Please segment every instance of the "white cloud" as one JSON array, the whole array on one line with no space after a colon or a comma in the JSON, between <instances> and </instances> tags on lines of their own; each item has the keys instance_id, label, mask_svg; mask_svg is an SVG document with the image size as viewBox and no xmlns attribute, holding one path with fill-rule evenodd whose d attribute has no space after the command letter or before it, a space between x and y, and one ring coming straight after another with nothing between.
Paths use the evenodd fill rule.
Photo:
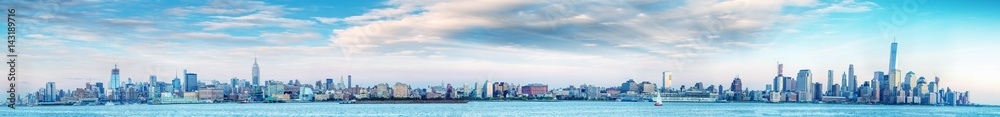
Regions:
<instances>
[{"instance_id":1,"label":"white cloud","mask_svg":"<svg viewBox=\"0 0 1000 117\"><path fill-rule=\"evenodd\" d=\"M207 26L204 28L207 30L215 30L229 28L247 27L262 26L270 26L274 25L282 27L291 28L298 28L307 26L315 24L315 22L307 20L303 20L287 18L282 17L267 13L257 13L244 16L237 17L221 16L214 16L211 18L220 19L216 21L211 21L201 22L197 25Z\"/></svg>"},{"instance_id":2,"label":"white cloud","mask_svg":"<svg viewBox=\"0 0 1000 117\"><path fill-rule=\"evenodd\" d=\"M198 22L196 25L205 26L204 30L215 30L231 28L251 27L272 26L276 26L288 28L298 28L316 24L316 22L309 20L287 18L283 17L285 10L298 10L295 8L285 8L284 6L274 5L267 5L266 3L258 1L233 1L224 0L220 1L213 1L204 6L194 6L180 7L164 10L165 14L184 15L192 13L208 14L210 15L223 14L219 16L209 16L216 20ZM229 15L239 15L241 14L247 14L240 16L226 16Z\"/></svg>"},{"instance_id":3,"label":"white cloud","mask_svg":"<svg viewBox=\"0 0 1000 117\"><path fill-rule=\"evenodd\" d=\"M152 21L143 20L129 19L104 19L104 21L112 24L121 25L127 25L131 26L140 25L148 25L153 24Z\"/></svg>"},{"instance_id":4,"label":"white cloud","mask_svg":"<svg viewBox=\"0 0 1000 117\"><path fill-rule=\"evenodd\" d=\"M265 32L260 35L260 37L265 39L269 43L282 45L287 44L298 44L306 40L312 40L321 39L324 37L319 34L320 33L310 32L297 33L291 32L281 32L277 33Z\"/></svg>"},{"instance_id":5,"label":"white cloud","mask_svg":"<svg viewBox=\"0 0 1000 117\"><path fill-rule=\"evenodd\" d=\"M857 2L854 0L843 0L843 1L839 3L831 4L830 6L820 9L816 9L808 12L813 13L817 13L821 14L830 13L850 13L865 12L869 11L874 7L878 7L878 5L872 2L867 1L863 1Z\"/></svg>"},{"instance_id":6,"label":"white cloud","mask_svg":"<svg viewBox=\"0 0 1000 117\"><path fill-rule=\"evenodd\" d=\"M802 32L800 30L792 29L785 29L787 30L783 30L782 32L789 33L797 33Z\"/></svg>"},{"instance_id":7,"label":"white cloud","mask_svg":"<svg viewBox=\"0 0 1000 117\"><path fill-rule=\"evenodd\" d=\"M314 19L322 23L327 24L333 24L339 21L340 20L339 18L335 18L321 17L311 17Z\"/></svg>"}]
</instances>

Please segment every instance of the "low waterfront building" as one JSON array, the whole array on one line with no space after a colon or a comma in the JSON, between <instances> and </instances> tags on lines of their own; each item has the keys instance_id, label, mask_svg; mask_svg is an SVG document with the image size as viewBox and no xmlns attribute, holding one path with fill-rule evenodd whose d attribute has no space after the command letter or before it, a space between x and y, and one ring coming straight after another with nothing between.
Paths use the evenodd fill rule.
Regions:
<instances>
[{"instance_id":1,"label":"low waterfront building","mask_svg":"<svg viewBox=\"0 0 1000 117\"><path fill-rule=\"evenodd\" d=\"M411 86L398 82L397 83L393 85L392 92L392 97L395 98L409 98L410 96L409 91Z\"/></svg>"},{"instance_id":2,"label":"low waterfront building","mask_svg":"<svg viewBox=\"0 0 1000 117\"><path fill-rule=\"evenodd\" d=\"M206 100L221 101L224 99L223 96L224 93L223 90L219 89L201 89L197 91L197 99L202 100Z\"/></svg>"},{"instance_id":3,"label":"low waterfront building","mask_svg":"<svg viewBox=\"0 0 1000 117\"><path fill-rule=\"evenodd\" d=\"M528 95L526 96L536 97L544 95L548 93L548 87L547 85L539 84L529 84L521 87L521 91L522 93Z\"/></svg>"}]
</instances>

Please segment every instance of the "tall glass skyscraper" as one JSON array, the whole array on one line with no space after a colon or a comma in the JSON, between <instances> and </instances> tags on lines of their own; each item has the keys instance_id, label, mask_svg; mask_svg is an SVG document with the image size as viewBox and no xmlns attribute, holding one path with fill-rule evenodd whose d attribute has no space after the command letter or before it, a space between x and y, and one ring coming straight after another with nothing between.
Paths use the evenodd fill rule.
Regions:
<instances>
[{"instance_id":1,"label":"tall glass skyscraper","mask_svg":"<svg viewBox=\"0 0 1000 117\"><path fill-rule=\"evenodd\" d=\"M198 86L197 75L196 73L189 73L185 70L184 69L185 77L185 87L184 91L187 92L194 92L198 90Z\"/></svg>"},{"instance_id":2,"label":"tall glass skyscraper","mask_svg":"<svg viewBox=\"0 0 1000 117\"><path fill-rule=\"evenodd\" d=\"M834 71L832 70L828 70L828 81L826 85L827 85L827 89L831 91L833 90L834 80ZM832 95L836 92L828 92L830 93L826 95Z\"/></svg>"},{"instance_id":3,"label":"tall glass skyscraper","mask_svg":"<svg viewBox=\"0 0 1000 117\"><path fill-rule=\"evenodd\" d=\"M119 79L120 75L119 74L120 72L118 68L116 63L113 69L112 68L111 78L109 84L110 87L108 88L114 89L119 88L120 84Z\"/></svg>"},{"instance_id":4,"label":"tall glass skyscraper","mask_svg":"<svg viewBox=\"0 0 1000 117\"><path fill-rule=\"evenodd\" d=\"M852 96L857 89L858 87L857 83L858 84L857 78L854 71L854 66L855 65L851 64L849 66L848 74L847 76L849 81L848 82L843 84L848 84L848 87L846 91L850 92L850 93Z\"/></svg>"},{"instance_id":5,"label":"tall glass skyscraper","mask_svg":"<svg viewBox=\"0 0 1000 117\"><path fill-rule=\"evenodd\" d=\"M182 86L181 81L176 75L175 77L172 81L172 85L173 91L170 92L177 91L185 91L183 90L182 90Z\"/></svg>"},{"instance_id":6,"label":"tall glass skyscraper","mask_svg":"<svg viewBox=\"0 0 1000 117\"><path fill-rule=\"evenodd\" d=\"M812 82L812 75L810 70L808 69L803 69L798 72L796 80L797 80L796 87L797 85L796 90L800 92L808 92L805 94L811 94L810 91L812 91L810 85Z\"/></svg>"},{"instance_id":7,"label":"tall glass skyscraper","mask_svg":"<svg viewBox=\"0 0 1000 117\"><path fill-rule=\"evenodd\" d=\"M900 83L899 76L902 75L898 72L900 71L896 66L897 46L898 44L894 41L891 45L890 59L889 62L889 84L890 86L886 88L899 88Z\"/></svg>"}]
</instances>

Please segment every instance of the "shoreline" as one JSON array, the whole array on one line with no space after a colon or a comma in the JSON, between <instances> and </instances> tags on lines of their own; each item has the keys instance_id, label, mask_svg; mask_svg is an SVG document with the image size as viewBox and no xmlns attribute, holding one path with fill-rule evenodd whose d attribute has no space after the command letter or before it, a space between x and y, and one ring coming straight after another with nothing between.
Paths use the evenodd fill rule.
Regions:
<instances>
[{"instance_id":1,"label":"shoreline","mask_svg":"<svg viewBox=\"0 0 1000 117\"><path fill-rule=\"evenodd\" d=\"M632 103L653 103L640 101L632 102L625 101L605 100L529 100L360 100L353 103L347 103L339 101L328 101L306 102L295 102L298 103L318 103L341 104L466 104L472 102L497 102L501 103L506 102L532 102L547 103L570 102L609 102ZM894 106L917 106L940 107L1000 107L1000 105L958 105L954 106L946 105L931 105L909 104L865 104L843 103L818 103L796 102L784 102L780 103L760 102L684 102L675 101L671 102L663 102L665 106L671 103L751 103L774 104L799 104L820 105L824 105L828 104L833 105L866 105L873 106L871 105ZM228 102L220 102L218 103L191 103L169 104L139 104L113 105L114 106L121 106L144 105L186 105L209 104L241 104L239 105L248 104L295 104L293 103L250 103ZM101 107L106 105L37 105L35 106L25 106L28 107L45 107L68 106L93 107L91 106Z\"/></svg>"}]
</instances>

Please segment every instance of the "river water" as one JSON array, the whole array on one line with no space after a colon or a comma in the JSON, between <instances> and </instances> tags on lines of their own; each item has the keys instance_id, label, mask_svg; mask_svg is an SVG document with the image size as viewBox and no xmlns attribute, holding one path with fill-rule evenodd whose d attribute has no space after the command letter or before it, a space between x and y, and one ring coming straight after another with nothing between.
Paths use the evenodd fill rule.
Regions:
<instances>
[{"instance_id":1,"label":"river water","mask_svg":"<svg viewBox=\"0 0 1000 117\"><path fill-rule=\"evenodd\" d=\"M547 102L480 102L475 101L465 104L349 104L327 103L269 103L247 104L188 104L166 105L128 105L106 106L56 106L22 107L13 110L9 109L0 109L0 114L4 117L23 117L38 116L47 117L70 116L210 116L279 116L283 117L294 116L444 116L587 116L613 117L634 116L995 116L1000 116L1000 107L968 107L934 106L880 105L817 104L783 103L779 104L765 103L666 103L660 107L653 106L652 102L604 102L582 101Z\"/></svg>"}]
</instances>

